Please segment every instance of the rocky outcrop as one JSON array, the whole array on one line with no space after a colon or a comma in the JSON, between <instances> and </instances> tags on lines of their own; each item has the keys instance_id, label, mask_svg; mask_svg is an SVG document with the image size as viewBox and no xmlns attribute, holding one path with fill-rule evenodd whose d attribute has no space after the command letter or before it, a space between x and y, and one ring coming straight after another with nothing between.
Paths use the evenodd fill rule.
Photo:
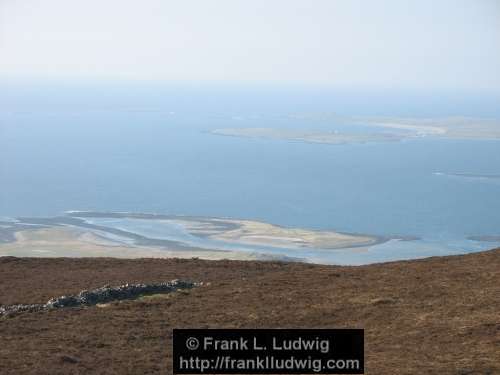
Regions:
<instances>
[{"instance_id":1,"label":"rocky outcrop","mask_svg":"<svg viewBox=\"0 0 500 375\"><path fill-rule=\"evenodd\" d=\"M62 296L50 299L46 304L20 304L4 306L0 306L0 316L26 312L31 312L68 307L89 306L120 300L133 299L143 295L147 295L161 293L169 293L181 289L189 289L198 285L197 283L178 280L173 280L168 282L149 284L124 284L116 287L106 286L97 289L89 290L84 290L75 295Z\"/></svg>"}]
</instances>

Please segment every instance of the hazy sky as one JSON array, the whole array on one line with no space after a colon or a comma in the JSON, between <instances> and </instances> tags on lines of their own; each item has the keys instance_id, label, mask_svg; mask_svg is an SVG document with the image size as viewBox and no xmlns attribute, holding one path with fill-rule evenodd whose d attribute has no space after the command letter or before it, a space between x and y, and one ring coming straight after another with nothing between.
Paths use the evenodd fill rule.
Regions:
<instances>
[{"instance_id":1,"label":"hazy sky","mask_svg":"<svg viewBox=\"0 0 500 375\"><path fill-rule=\"evenodd\" d=\"M63 80L100 79L300 83L323 84L338 87L375 87L476 90L500 91L500 0L338 0L41 0L0 0L0 79L38 79Z\"/></svg>"}]
</instances>

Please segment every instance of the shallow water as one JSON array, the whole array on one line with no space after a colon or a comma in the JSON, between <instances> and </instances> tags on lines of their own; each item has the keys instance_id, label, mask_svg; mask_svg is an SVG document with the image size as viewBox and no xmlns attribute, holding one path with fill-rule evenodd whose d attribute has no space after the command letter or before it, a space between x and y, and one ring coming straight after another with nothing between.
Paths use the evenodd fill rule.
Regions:
<instances>
[{"instance_id":1,"label":"shallow water","mask_svg":"<svg viewBox=\"0 0 500 375\"><path fill-rule=\"evenodd\" d=\"M462 254L466 248L468 252L484 250L496 246L500 246L500 242L485 242L466 240L450 240L446 241L432 240L402 240L394 239L368 247L360 247L340 249L330 249L268 246L248 244L235 241L223 241L200 237L190 234L185 227L172 220L120 218L85 218L87 223L104 227L115 228L130 233L138 234L150 239L160 239L177 241L185 245L207 249L234 250L288 257L314 263L340 264L357 265L396 260Z\"/></svg>"},{"instance_id":2,"label":"shallow water","mask_svg":"<svg viewBox=\"0 0 500 375\"><path fill-rule=\"evenodd\" d=\"M29 91L23 96L17 90L9 97L0 90L4 105L0 110L0 216L54 216L69 210L149 212L171 214L254 219L281 225L386 236L419 236L421 241L391 242L375 246L366 252L345 252L340 261L357 263L474 251L497 245L466 240L469 235L500 235L500 186L496 180L450 176L436 174L468 173L478 175L500 175L500 142L474 141L419 139L397 142L341 145L323 145L284 141L225 137L209 134L210 130L226 127L274 127L304 129L345 128L346 124L310 115L329 111L349 115L387 115L420 116L450 115L499 116L495 101L461 98L433 99L411 96L387 96L384 100L367 94L265 92L264 98L258 91L239 92L186 89L180 91L143 88L135 92L87 87L77 93L71 87ZM299 253L313 260L330 261L330 255ZM163 236L180 236L182 231L164 228ZM289 116L296 113L309 115L301 118Z\"/></svg>"}]
</instances>

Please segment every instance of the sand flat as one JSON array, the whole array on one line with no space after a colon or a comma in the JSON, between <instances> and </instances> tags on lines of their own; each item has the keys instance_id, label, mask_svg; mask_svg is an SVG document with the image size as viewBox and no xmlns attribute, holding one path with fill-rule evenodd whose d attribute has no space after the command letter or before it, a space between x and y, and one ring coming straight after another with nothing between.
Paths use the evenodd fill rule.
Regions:
<instances>
[{"instance_id":1,"label":"sand flat","mask_svg":"<svg viewBox=\"0 0 500 375\"><path fill-rule=\"evenodd\" d=\"M250 220L225 219L217 218L208 218L201 220L175 220L175 222L184 226L188 232L194 235L202 235L213 239L230 243L236 243L293 248L309 248L334 249L373 245L383 240L374 236L341 233L333 231L323 231L298 228L287 228L268 223ZM235 228L236 229L226 229L224 228Z\"/></svg>"},{"instance_id":2,"label":"sand flat","mask_svg":"<svg viewBox=\"0 0 500 375\"><path fill-rule=\"evenodd\" d=\"M16 241L0 244L0 256L37 257L104 257L127 258L197 258L211 260L221 259L248 260L264 259L269 258L263 255L239 251L201 250L188 250L184 251L172 250L151 246L128 246L110 241L105 242L90 231L86 232L79 228L63 227L42 228L44 229L23 230L15 233Z\"/></svg>"},{"instance_id":3,"label":"sand flat","mask_svg":"<svg viewBox=\"0 0 500 375\"><path fill-rule=\"evenodd\" d=\"M240 225L239 229L232 230L213 236L218 239L228 241L237 241L245 243L262 244L267 244L271 241L275 242L277 241L285 246L292 247L323 248L330 249L352 247L356 246L373 244L377 242L376 237L344 234L331 231L317 231L295 228L285 228L271 224L253 221L242 220L234 221Z\"/></svg>"}]
</instances>

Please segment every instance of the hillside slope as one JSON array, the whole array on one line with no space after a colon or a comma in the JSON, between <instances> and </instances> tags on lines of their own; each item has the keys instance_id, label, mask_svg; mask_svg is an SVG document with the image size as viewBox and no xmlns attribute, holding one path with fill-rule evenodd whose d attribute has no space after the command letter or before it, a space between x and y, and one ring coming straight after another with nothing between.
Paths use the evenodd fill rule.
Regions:
<instances>
[{"instance_id":1,"label":"hillside slope","mask_svg":"<svg viewBox=\"0 0 500 375\"><path fill-rule=\"evenodd\" d=\"M0 304L45 302L52 297L110 284L117 285L128 282L159 282L177 278L205 282L204 286L171 295L111 303L104 307L72 308L0 318L0 374L114 374L171 373L171 328L288 327L365 328L366 374L500 374L500 248L482 253L353 267L325 266L296 263L186 260L174 259L138 259L132 260L101 258L72 259L68 258L0 258Z\"/></svg>"}]
</instances>

